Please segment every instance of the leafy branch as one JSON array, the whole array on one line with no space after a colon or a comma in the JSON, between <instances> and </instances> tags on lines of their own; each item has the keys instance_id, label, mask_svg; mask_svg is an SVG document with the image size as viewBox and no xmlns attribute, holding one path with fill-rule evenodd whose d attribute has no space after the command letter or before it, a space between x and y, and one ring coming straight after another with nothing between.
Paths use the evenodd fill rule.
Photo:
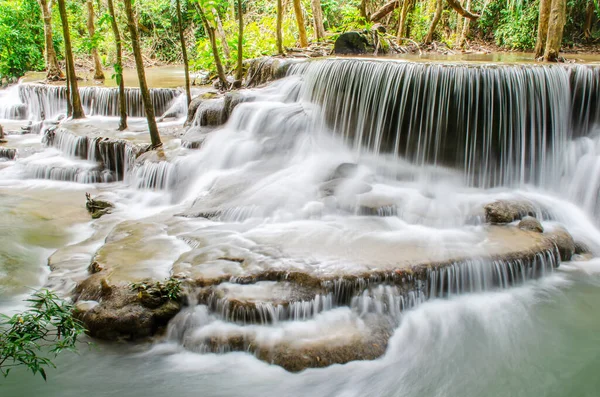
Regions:
<instances>
[{"instance_id":1,"label":"leafy branch","mask_svg":"<svg viewBox=\"0 0 600 397\"><path fill-rule=\"evenodd\" d=\"M46 368L50 367L55 368L54 364L47 355L55 357L64 350L77 352L76 345L79 337L85 333L85 329L82 323L73 317L73 305L63 301L55 294L47 290L42 290L35 293L30 299L26 300L32 306L28 310L10 317L0 313L0 371L6 378L12 368L25 365L35 375L39 373L46 381Z\"/></svg>"}]
</instances>

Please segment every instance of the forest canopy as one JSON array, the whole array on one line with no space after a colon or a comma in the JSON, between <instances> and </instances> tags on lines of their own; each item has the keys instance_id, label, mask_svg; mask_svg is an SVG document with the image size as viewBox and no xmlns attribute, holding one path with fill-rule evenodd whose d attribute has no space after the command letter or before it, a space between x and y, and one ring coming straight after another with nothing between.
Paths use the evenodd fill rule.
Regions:
<instances>
[{"instance_id":1,"label":"forest canopy","mask_svg":"<svg viewBox=\"0 0 600 397\"><path fill-rule=\"evenodd\" d=\"M305 40L333 40L343 31L370 29L377 23L384 27L387 35L421 45L433 42L450 49L465 49L472 45L497 46L502 49L532 51L535 46L542 0L402 0L242 0L240 4L243 16L243 59L278 54L277 33L277 9L280 2L282 9L282 44L284 48L306 46ZM191 69L214 71L214 55L207 26L214 26L216 47L227 71L236 66L238 46L238 19L237 0L138 0L133 3L144 61L148 64L183 63L178 26L177 3L180 7L183 32ZM64 43L57 1L51 0L0 0L0 77L19 77L29 70L44 70L44 24L41 8L47 3L49 21L54 32L52 39L59 62L64 60ZM73 51L78 67L92 67L90 55L93 49L97 50L99 62L105 67L113 67L116 58L115 39L111 29L111 18L107 10L107 0L66 0ZM600 36L597 28L600 9L597 0L568 0L565 5L563 47L581 43L593 44ZM133 63L131 44L127 33L123 1L113 0L116 18L124 37L123 46L125 66ZM95 30L92 37L88 28L90 3L95 17ZM460 15L460 8L478 17L471 20Z\"/></svg>"}]
</instances>

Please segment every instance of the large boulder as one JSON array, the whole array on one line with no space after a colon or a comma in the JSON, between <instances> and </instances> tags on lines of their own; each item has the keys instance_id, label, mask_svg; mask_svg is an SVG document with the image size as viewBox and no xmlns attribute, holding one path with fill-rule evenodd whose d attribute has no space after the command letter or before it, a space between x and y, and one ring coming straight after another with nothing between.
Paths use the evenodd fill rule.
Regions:
<instances>
[{"instance_id":1,"label":"large boulder","mask_svg":"<svg viewBox=\"0 0 600 397\"><path fill-rule=\"evenodd\" d=\"M367 35L363 33L353 31L341 34L336 41L334 47L334 53L340 55L357 55L369 53L374 51L374 48L370 42Z\"/></svg>"},{"instance_id":2,"label":"large boulder","mask_svg":"<svg viewBox=\"0 0 600 397\"><path fill-rule=\"evenodd\" d=\"M510 223L517 220L520 220L527 216L536 217L536 209L532 203L525 201L519 201L499 200L485 205L484 208L487 222L494 224L503 224Z\"/></svg>"},{"instance_id":3,"label":"large boulder","mask_svg":"<svg viewBox=\"0 0 600 397\"><path fill-rule=\"evenodd\" d=\"M197 110L200 105L204 102L211 99L215 99L218 97L218 93L213 91L208 91L197 96L193 98L188 108L188 111L186 121L184 125L186 127L190 125L193 121Z\"/></svg>"},{"instance_id":4,"label":"large boulder","mask_svg":"<svg viewBox=\"0 0 600 397\"><path fill-rule=\"evenodd\" d=\"M569 232L562 227L554 227L553 229L543 234L548 238L554 243L558 250L560 257L562 261L570 261L576 252L577 247L575 242L573 238Z\"/></svg>"},{"instance_id":5,"label":"large boulder","mask_svg":"<svg viewBox=\"0 0 600 397\"><path fill-rule=\"evenodd\" d=\"M91 277L78 287L79 294L77 308L74 314L79 320L83 322L90 336L100 339L109 340L117 340L121 338L132 340L150 337L165 328L169 320L175 316L181 309L181 305L179 301L164 299L157 301L157 299L149 299L150 295L137 292L128 285L110 285L104 278L100 278L100 284L93 288L92 281L98 280L98 277Z\"/></svg>"}]
</instances>

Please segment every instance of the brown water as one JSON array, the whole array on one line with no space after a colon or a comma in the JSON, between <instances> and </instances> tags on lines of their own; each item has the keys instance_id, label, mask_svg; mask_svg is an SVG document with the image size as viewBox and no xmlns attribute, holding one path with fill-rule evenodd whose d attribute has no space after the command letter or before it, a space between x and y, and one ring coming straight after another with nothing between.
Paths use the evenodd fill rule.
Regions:
<instances>
[{"instance_id":1,"label":"brown water","mask_svg":"<svg viewBox=\"0 0 600 397\"><path fill-rule=\"evenodd\" d=\"M153 88L174 88L184 86L185 82L184 70L182 65L170 65L168 66L153 67L146 69L146 77L148 85ZM77 75L83 79L77 83L81 86L94 86L117 87L118 85L115 80L111 78L113 72L112 68L106 68L104 71L106 78L103 83L93 80L93 71L84 72ZM138 77L135 69L124 69L124 79L127 87L139 87ZM23 82L38 82L44 80L45 76L45 72L28 72L22 79Z\"/></svg>"}]
</instances>

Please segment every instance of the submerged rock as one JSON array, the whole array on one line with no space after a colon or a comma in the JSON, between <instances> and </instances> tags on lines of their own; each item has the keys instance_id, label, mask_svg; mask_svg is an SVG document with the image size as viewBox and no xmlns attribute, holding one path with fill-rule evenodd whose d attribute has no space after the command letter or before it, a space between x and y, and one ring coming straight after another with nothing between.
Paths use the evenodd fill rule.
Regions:
<instances>
[{"instance_id":1,"label":"submerged rock","mask_svg":"<svg viewBox=\"0 0 600 397\"><path fill-rule=\"evenodd\" d=\"M519 220L527 216L536 217L536 210L532 203L524 201L517 201L499 200L484 206L486 218L486 222L494 224L501 224L510 223L514 221Z\"/></svg>"},{"instance_id":2,"label":"submerged rock","mask_svg":"<svg viewBox=\"0 0 600 397\"><path fill-rule=\"evenodd\" d=\"M96 199L92 199L90 194L86 192L86 208L91 215L93 219L97 219L109 213L115 207L111 202Z\"/></svg>"}]
</instances>

